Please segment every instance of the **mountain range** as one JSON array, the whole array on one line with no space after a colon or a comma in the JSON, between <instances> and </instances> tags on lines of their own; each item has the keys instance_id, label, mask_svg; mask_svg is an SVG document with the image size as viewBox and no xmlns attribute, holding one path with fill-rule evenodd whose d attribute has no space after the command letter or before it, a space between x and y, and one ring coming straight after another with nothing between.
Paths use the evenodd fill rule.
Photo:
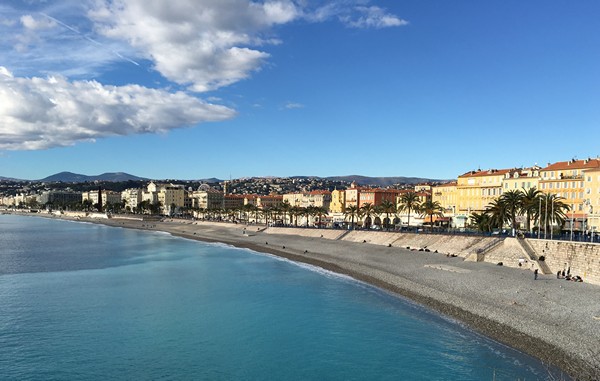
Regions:
<instances>
[{"instance_id":1,"label":"mountain range","mask_svg":"<svg viewBox=\"0 0 600 381\"><path fill-rule=\"evenodd\" d=\"M420 183L446 181L432 179L413 177L373 177L354 175L346 176L333 176L329 177L307 176L291 176L292 179L318 178L333 181L345 181L349 183L355 182L359 185L366 186L366 185L383 187L395 184L416 184ZM60 172L42 179L33 180L37 182L54 182L77 183L100 181L118 182L131 181L146 181L151 179L135 176L124 172L104 173L99 175L91 176L69 172ZM210 183L222 182L222 180L215 178L197 180L200 181ZM16 179L0 177L0 180L9 181L26 181Z\"/></svg>"},{"instance_id":2,"label":"mountain range","mask_svg":"<svg viewBox=\"0 0 600 381\"><path fill-rule=\"evenodd\" d=\"M68 172L61 172L36 181L43 182L59 182L78 183L82 182L105 181L116 182L133 181L148 180L148 179L136 176L122 172L108 173L104 173L99 175L94 176L90 176Z\"/></svg>"}]
</instances>

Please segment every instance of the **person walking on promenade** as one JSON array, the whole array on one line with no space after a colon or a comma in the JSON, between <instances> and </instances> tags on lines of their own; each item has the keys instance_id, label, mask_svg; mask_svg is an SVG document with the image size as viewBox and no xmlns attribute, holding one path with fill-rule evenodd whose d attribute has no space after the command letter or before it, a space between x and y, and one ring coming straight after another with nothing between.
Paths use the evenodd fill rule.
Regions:
<instances>
[{"instance_id":1,"label":"person walking on promenade","mask_svg":"<svg viewBox=\"0 0 600 381\"><path fill-rule=\"evenodd\" d=\"M534 271L534 280L537 280L538 276L538 271L537 267Z\"/></svg>"}]
</instances>

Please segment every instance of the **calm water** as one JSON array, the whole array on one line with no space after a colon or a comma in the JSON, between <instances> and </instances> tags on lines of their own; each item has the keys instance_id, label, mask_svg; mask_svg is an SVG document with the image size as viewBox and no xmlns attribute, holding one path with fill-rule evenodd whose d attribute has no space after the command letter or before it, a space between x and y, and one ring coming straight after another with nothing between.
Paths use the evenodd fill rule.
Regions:
<instances>
[{"instance_id":1,"label":"calm water","mask_svg":"<svg viewBox=\"0 0 600 381\"><path fill-rule=\"evenodd\" d=\"M546 379L545 367L531 358L488 340L421 308L350 279L245 250L191 241L160 234L40 218L2 215L0 221L0 380L105 380L110 379L269 380L493 380L522 380Z\"/></svg>"}]
</instances>

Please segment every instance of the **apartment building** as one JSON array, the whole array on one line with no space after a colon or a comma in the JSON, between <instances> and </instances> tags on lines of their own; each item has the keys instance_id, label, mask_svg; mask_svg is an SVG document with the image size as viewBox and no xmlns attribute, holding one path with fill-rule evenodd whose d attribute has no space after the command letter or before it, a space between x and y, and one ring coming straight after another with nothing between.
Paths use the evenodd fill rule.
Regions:
<instances>
[{"instance_id":1,"label":"apartment building","mask_svg":"<svg viewBox=\"0 0 600 381\"><path fill-rule=\"evenodd\" d=\"M431 190L432 190L432 201L437 202L442 206L445 215L449 215L453 216L456 212L458 202L457 193L457 181L447 183L433 186Z\"/></svg>"},{"instance_id":2,"label":"apartment building","mask_svg":"<svg viewBox=\"0 0 600 381\"><path fill-rule=\"evenodd\" d=\"M283 195L283 199L282 202L288 202L291 206L304 207L308 207L312 206L319 207L323 207L329 210L332 198L332 192L325 190L314 190L316 191L297 193L291 193Z\"/></svg>"},{"instance_id":3,"label":"apartment building","mask_svg":"<svg viewBox=\"0 0 600 381\"><path fill-rule=\"evenodd\" d=\"M158 201L162 206L163 212L165 214L170 214L175 213L177 209L185 206L185 189L183 185L177 185L169 184L167 185L161 185L157 193L157 197Z\"/></svg>"},{"instance_id":4,"label":"apartment building","mask_svg":"<svg viewBox=\"0 0 600 381\"><path fill-rule=\"evenodd\" d=\"M45 191L40 194L37 200L40 205L52 204L57 205L62 205L74 203L82 203L82 192L64 191L54 190L52 191Z\"/></svg>"},{"instance_id":5,"label":"apartment building","mask_svg":"<svg viewBox=\"0 0 600 381\"><path fill-rule=\"evenodd\" d=\"M192 192L191 196L192 200L192 207L199 208L206 210L217 209L224 207L224 194L219 191L214 189L206 184L202 184L204 185L199 186L197 190Z\"/></svg>"},{"instance_id":6,"label":"apartment building","mask_svg":"<svg viewBox=\"0 0 600 381\"><path fill-rule=\"evenodd\" d=\"M528 168L521 168L510 171L505 174L505 178L503 180L503 193L509 191L519 190L527 192L530 189L535 188L539 190L539 186L540 172L541 167L536 165Z\"/></svg>"},{"instance_id":7,"label":"apartment building","mask_svg":"<svg viewBox=\"0 0 600 381\"><path fill-rule=\"evenodd\" d=\"M81 195L81 201L90 200L92 205L99 204L100 197L102 201L101 203L103 207L109 204L113 205L121 202L121 193L112 191L104 190L92 190L94 191L83 192Z\"/></svg>"},{"instance_id":8,"label":"apartment building","mask_svg":"<svg viewBox=\"0 0 600 381\"><path fill-rule=\"evenodd\" d=\"M591 169L585 170L584 175L585 179L584 202L583 211L587 213L587 230L595 234L600 233L600 168Z\"/></svg>"},{"instance_id":9,"label":"apartment building","mask_svg":"<svg viewBox=\"0 0 600 381\"><path fill-rule=\"evenodd\" d=\"M130 188L121 192L121 198L125 203L125 208L129 210L129 211L133 211L142 200L142 190L138 188Z\"/></svg>"},{"instance_id":10,"label":"apartment building","mask_svg":"<svg viewBox=\"0 0 600 381\"><path fill-rule=\"evenodd\" d=\"M490 169L486 170L470 171L458 177L456 190L457 196L456 214L468 217L474 212L483 212L490 203L502 195L503 187L503 181L506 177L506 174L517 170L515 169Z\"/></svg>"},{"instance_id":11,"label":"apartment building","mask_svg":"<svg viewBox=\"0 0 600 381\"><path fill-rule=\"evenodd\" d=\"M600 168L600 159L596 159L574 160L558 162L551 164L540 170L539 188L542 192L564 198L563 202L571 207L571 211L567 215L569 227L572 221L574 230L586 230L587 216L589 209L586 195L585 174L590 172L590 184L593 177L592 172Z\"/></svg>"},{"instance_id":12,"label":"apartment building","mask_svg":"<svg viewBox=\"0 0 600 381\"><path fill-rule=\"evenodd\" d=\"M362 207L367 203L372 205L377 206L381 205L384 200L395 204L397 201L398 195L400 195L402 191L395 189L369 188L363 188L358 194L359 203L358 204L358 208Z\"/></svg>"}]
</instances>

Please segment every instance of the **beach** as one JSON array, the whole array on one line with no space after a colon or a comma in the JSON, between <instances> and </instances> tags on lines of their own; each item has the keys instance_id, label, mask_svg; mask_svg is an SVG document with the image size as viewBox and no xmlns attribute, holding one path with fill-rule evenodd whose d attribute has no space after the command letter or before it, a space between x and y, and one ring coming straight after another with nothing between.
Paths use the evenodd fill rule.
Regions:
<instances>
[{"instance_id":1,"label":"beach","mask_svg":"<svg viewBox=\"0 0 600 381\"><path fill-rule=\"evenodd\" d=\"M349 276L401 296L432 309L500 342L539 358L543 362L560 368L570 375L583 379L598 379L600 364L600 287L592 284L571 282L557 279L555 275L539 275L536 280L532 271L498 266L490 263L470 262L444 254L371 244L367 242L352 242L328 238L332 234L315 234L315 229L293 229L297 234L278 234L278 229L265 226L169 219L158 221L144 221L133 219L85 219L81 220L121 227L167 232L177 236L208 242L220 242L309 264Z\"/></svg>"}]
</instances>

